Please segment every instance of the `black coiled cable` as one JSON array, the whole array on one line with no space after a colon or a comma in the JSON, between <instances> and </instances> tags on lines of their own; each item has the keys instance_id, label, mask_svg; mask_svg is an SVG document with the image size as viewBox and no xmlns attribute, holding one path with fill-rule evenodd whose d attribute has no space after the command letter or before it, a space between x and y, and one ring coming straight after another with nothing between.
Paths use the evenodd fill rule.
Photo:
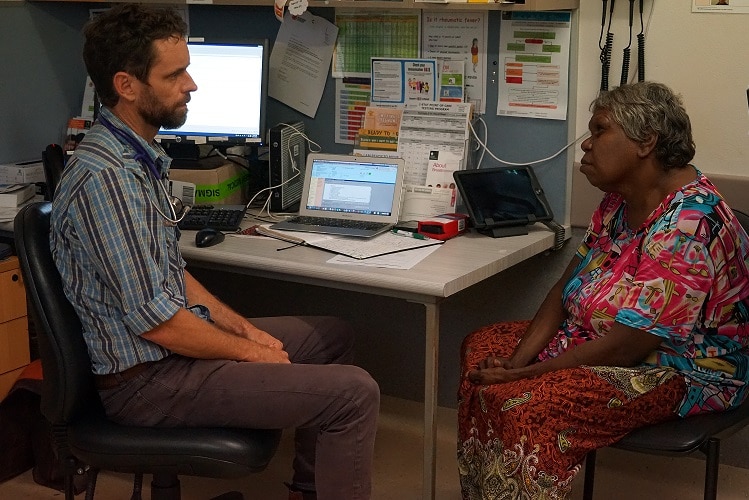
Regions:
<instances>
[{"instance_id":1,"label":"black coiled cable","mask_svg":"<svg viewBox=\"0 0 749 500\"><path fill-rule=\"evenodd\" d=\"M631 51L630 47L623 48L623 55L620 85L624 85L627 84L628 77L629 73L630 62L631 56Z\"/></svg>"},{"instance_id":2,"label":"black coiled cable","mask_svg":"<svg viewBox=\"0 0 749 500\"><path fill-rule=\"evenodd\" d=\"M639 0L639 4L640 24L641 28L639 34L637 35L638 57L638 81L642 82L645 81L645 37L644 30L643 9L644 0Z\"/></svg>"},{"instance_id":3,"label":"black coiled cable","mask_svg":"<svg viewBox=\"0 0 749 500\"><path fill-rule=\"evenodd\" d=\"M606 41L602 50L600 58L602 64L601 83L600 91L608 91L609 87L609 77L614 34L610 32L606 34Z\"/></svg>"},{"instance_id":4,"label":"black coiled cable","mask_svg":"<svg viewBox=\"0 0 749 500\"><path fill-rule=\"evenodd\" d=\"M638 81L641 82L645 81L645 37L643 33L637 34L638 56Z\"/></svg>"},{"instance_id":5,"label":"black coiled cable","mask_svg":"<svg viewBox=\"0 0 749 500\"><path fill-rule=\"evenodd\" d=\"M601 32L599 38L599 47L601 50L600 60L602 66L600 91L608 91L609 87L609 77L614 35L611 31L611 23L613 15L615 0L611 0L609 9L608 22L608 27L606 22L607 0L603 0L602 13ZM604 30L606 31L605 43L602 45Z\"/></svg>"},{"instance_id":6,"label":"black coiled cable","mask_svg":"<svg viewBox=\"0 0 749 500\"><path fill-rule=\"evenodd\" d=\"M634 6L635 0L630 0L629 5L629 16L628 20L629 28L629 37L627 46L623 50L622 70L621 73L620 84L624 85L628 83L630 62L631 56L632 33Z\"/></svg>"}]
</instances>

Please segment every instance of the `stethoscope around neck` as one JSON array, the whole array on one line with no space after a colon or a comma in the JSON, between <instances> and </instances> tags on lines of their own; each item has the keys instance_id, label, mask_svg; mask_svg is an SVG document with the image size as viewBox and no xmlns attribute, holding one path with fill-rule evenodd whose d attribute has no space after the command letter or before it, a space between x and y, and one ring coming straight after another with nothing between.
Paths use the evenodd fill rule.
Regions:
<instances>
[{"instance_id":1,"label":"stethoscope around neck","mask_svg":"<svg viewBox=\"0 0 749 500\"><path fill-rule=\"evenodd\" d=\"M170 215L165 214L157 202L149 196L149 200L152 206L161 217L165 219L167 225L172 226L176 226L187 214L191 208L189 205L183 207L180 215L178 216L174 201L175 197L172 196L167 192L164 181L165 177L160 172L150 155L140 143L118 128L103 116L101 114L98 119L101 124L106 128L122 143L128 145L133 148L135 152L134 159L142 165L156 181L169 204Z\"/></svg>"}]
</instances>

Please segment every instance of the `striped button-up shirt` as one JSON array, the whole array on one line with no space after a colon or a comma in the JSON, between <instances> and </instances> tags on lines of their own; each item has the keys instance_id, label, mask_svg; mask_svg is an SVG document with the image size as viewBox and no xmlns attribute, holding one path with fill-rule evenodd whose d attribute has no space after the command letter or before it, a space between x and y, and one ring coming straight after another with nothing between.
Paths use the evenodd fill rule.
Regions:
<instances>
[{"instance_id":1,"label":"striped button-up shirt","mask_svg":"<svg viewBox=\"0 0 749 500\"><path fill-rule=\"evenodd\" d=\"M134 159L134 148L120 140L98 121L86 135L65 168L54 199L52 211L51 249L64 284L65 292L81 319L94 374L117 373L140 363L159 360L168 355L168 350L140 337L171 318L179 309L186 306L186 293L183 269L185 264L178 249L176 228L168 226L152 204L157 204L165 214L169 214L169 201L156 183L164 181L155 179L146 166ZM170 161L159 144L147 143L107 109L102 108L103 117L142 146L165 177Z\"/></svg>"}]
</instances>

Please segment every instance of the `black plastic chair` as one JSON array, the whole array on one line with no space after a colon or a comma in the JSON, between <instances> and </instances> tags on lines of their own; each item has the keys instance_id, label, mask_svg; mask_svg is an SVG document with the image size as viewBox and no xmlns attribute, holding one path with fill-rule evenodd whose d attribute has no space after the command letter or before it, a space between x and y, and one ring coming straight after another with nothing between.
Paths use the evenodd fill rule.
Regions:
<instances>
[{"instance_id":1,"label":"black plastic chair","mask_svg":"<svg viewBox=\"0 0 749 500\"><path fill-rule=\"evenodd\" d=\"M715 500L717 496L718 476L720 461L720 440L729 437L749 424L749 399L736 409L724 412L698 415L686 418L682 418L645 427L632 431L610 447L630 451L657 455L674 456L686 456L698 451L706 456L704 494L704 500ZM588 453L586 457L583 500L592 500L594 486L596 450ZM749 215L734 209L734 211L740 223L749 233Z\"/></svg>"},{"instance_id":2,"label":"black plastic chair","mask_svg":"<svg viewBox=\"0 0 749 500\"><path fill-rule=\"evenodd\" d=\"M45 200L50 201L54 200L54 194L59 183L65 163L64 153L61 146L57 144L49 144L42 153L42 160L46 183L46 193Z\"/></svg>"},{"instance_id":3,"label":"black plastic chair","mask_svg":"<svg viewBox=\"0 0 749 500\"><path fill-rule=\"evenodd\" d=\"M61 278L53 261L49 245L51 203L39 202L24 206L15 218L14 230L21 270L29 298L30 313L38 331L40 352L44 375L42 387L41 411L51 424L57 454L65 470L65 496L67 500L74 499L73 480L75 474L88 470L87 498L92 500L98 471L105 470L135 474L133 499L139 499L143 473L152 474L151 499L180 499L179 474L220 478L236 478L264 470L276 451L282 431L215 428L156 428L123 426L107 420L95 387L90 361L77 314L64 294ZM219 497L223 499L243 497L237 491Z\"/></svg>"}]
</instances>

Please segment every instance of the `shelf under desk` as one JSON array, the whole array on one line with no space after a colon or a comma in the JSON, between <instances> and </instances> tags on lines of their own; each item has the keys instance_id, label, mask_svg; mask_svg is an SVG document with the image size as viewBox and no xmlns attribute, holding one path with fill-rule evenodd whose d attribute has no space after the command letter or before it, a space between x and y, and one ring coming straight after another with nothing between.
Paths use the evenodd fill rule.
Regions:
<instances>
[{"instance_id":1,"label":"shelf under desk","mask_svg":"<svg viewBox=\"0 0 749 500\"><path fill-rule=\"evenodd\" d=\"M502 238L493 238L473 233L451 239L424 260L409 270L388 269L351 265L327 264L333 254L320 250L303 246L289 248L287 243L269 238L241 238L228 236L221 244L206 248L197 248L194 243L194 231L183 231L180 248L184 258L194 266L284 281L397 298L424 305L425 313L424 461L423 498L432 499L435 493L436 453L436 431L435 420L437 401L440 304L442 300L470 287L522 261L552 248L555 235L541 224L530 227L527 235ZM287 248L279 253L278 248Z\"/></svg>"}]
</instances>

